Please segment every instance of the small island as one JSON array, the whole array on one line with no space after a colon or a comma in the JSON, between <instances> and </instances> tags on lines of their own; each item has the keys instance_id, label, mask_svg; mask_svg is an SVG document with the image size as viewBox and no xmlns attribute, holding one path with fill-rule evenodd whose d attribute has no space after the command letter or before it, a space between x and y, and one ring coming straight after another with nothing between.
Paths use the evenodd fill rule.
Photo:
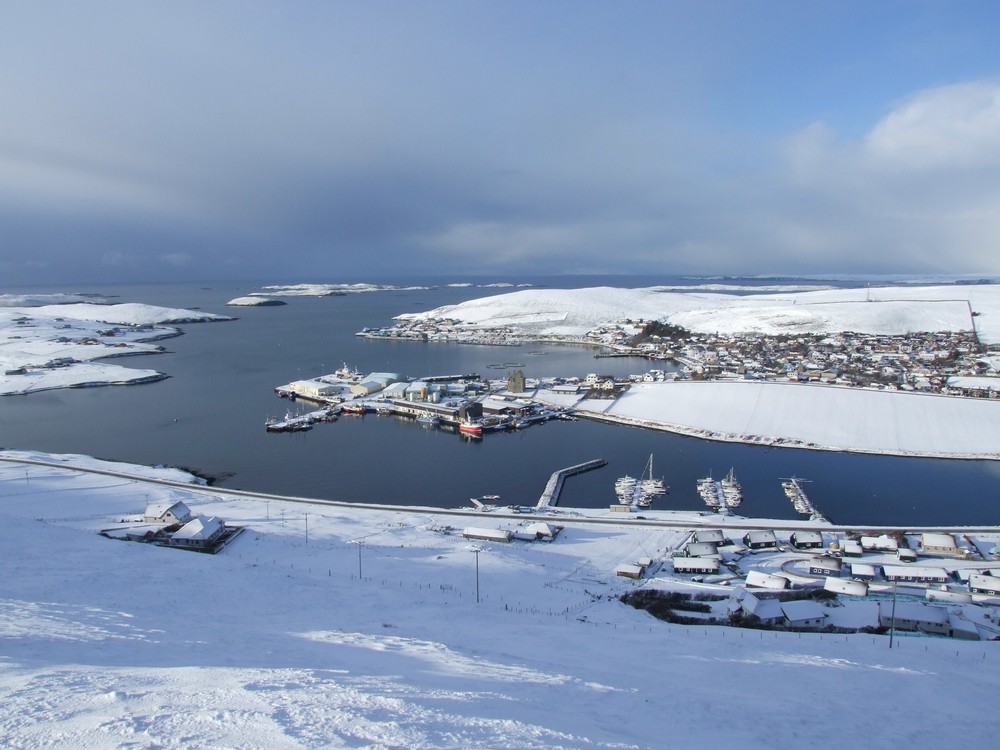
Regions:
<instances>
[{"instance_id":1,"label":"small island","mask_svg":"<svg viewBox=\"0 0 1000 750\"><path fill-rule=\"evenodd\" d=\"M227 306L256 307L283 306L287 304L286 301L263 297L249 296L245 296L232 299L226 303Z\"/></svg>"}]
</instances>

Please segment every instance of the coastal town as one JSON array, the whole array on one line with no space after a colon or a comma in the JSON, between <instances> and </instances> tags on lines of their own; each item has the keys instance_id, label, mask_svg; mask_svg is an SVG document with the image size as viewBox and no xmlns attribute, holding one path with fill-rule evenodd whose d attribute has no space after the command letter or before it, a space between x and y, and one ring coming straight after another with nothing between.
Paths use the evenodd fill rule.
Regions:
<instances>
[{"instance_id":1,"label":"coastal town","mask_svg":"<svg viewBox=\"0 0 1000 750\"><path fill-rule=\"evenodd\" d=\"M779 335L749 332L736 334L705 334L655 321L625 319L599 326L581 336L561 335L530 336L512 326L468 327L446 319L404 319L392 326L362 329L357 335L373 340L397 340L445 342L513 347L541 343L574 344L596 348L595 357L632 357L670 362L678 365L669 378L702 380L740 378L777 381L823 383L833 385L1000 399L1000 347L981 344L974 330L906 333L897 335L848 332L828 334L802 333Z\"/></svg>"}]
</instances>

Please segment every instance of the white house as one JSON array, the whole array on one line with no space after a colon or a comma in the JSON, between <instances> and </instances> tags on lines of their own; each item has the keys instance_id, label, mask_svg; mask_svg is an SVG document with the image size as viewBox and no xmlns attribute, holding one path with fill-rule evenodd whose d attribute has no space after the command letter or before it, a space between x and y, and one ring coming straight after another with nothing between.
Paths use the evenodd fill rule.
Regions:
<instances>
[{"instance_id":1,"label":"white house","mask_svg":"<svg viewBox=\"0 0 1000 750\"><path fill-rule=\"evenodd\" d=\"M745 585L748 587L754 587L778 590L787 589L789 582L788 578L769 574L754 570L750 570L746 576Z\"/></svg>"},{"instance_id":2,"label":"white house","mask_svg":"<svg viewBox=\"0 0 1000 750\"><path fill-rule=\"evenodd\" d=\"M862 536L860 540L863 549L873 551L883 551L896 552L898 549L898 541L892 537L885 534L880 536Z\"/></svg>"},{"instance_id":3,"label":"white house","mask_svg":"<svg viewBox=\"0 0 1000 750\"><path fill-rule=\"evenodd\" d=\"M896 602L894 620L896 629L944 635L950 635L949 617L947 608L906 600ZM882 627L891 627L893 623L893 614L892 607L888 602L883 602L880 611L880 623Z\"/></svg>"},{"instance_id":4,"label":"white house","mask_svg":"<svg viewBox=\"0 0 1000 750\"><path fill-rule=\"evenodd\" d=\"M850 580L838 578L826 577L824 585L824 589L833 593L846 595L863 597L867 595L868 591L868 584L862 581Z\"/></svg>"},{"instance_id":5,"label":"white house","mask_svg":"<svg viewBox=\"0 0 1000 750\"><path fill-rule=\"evenodd\" d=\"M883 575L887 581L906 582L946 583L949 579L949 574L942 568L911 565L902 566L896 565L882 565Z\"/></svg>"},{"instance_id":6,"label":"white house","mask_svg":"<svg viewBox=\"0 0 1000 750\"><path fill-rule=\"evenodd\" d=\"M191 520L192 516L190 509L181 501L148 502L144 515L144 523L171 525L177 523L184 524Z\"/></svg>"},{"instance_id":7,"label":"white house","mask_svg":"<svg viewBox=\"0 0 1000 750\"><path fill-rule=\"evenodd\" d=\"M171 536L170 545L198 549L207 549L219 539L226 530L223 520L217 517L196 516Z\"/></svg>"},{"instance_id":8,"label":"white house","mask_svg":"<svg viewBox=\"0 0 1000 750\"><path fill-rule=\"evenodd\" d=\"M814 601L808 600L782 602L780 606L786 626L798 628L816 628L823 627L827 616L825 611L821 605Z\"/></svg>"},{"instance_id":9,"label":"white house","mask_svg":"<svg viewBox=\"0 0 1000 750\"><path fill-rule=\"evenodd\" d=\"M957 555L962 554L953 535L941 533L922 533L920 539L920 549L925 553L947 555Z\"/></svg>"},{"instance_id":10,"label":"white house","mask_svg":"<svg viewBox=\"0 0 1000 750\"><path fill-rule=\"evenodd\" d=\"M784 618L780 603L775 599L762 598L745 589L736 589L734 593L729 608L731 612L741 612L745 615L756 617L762 624L771 625L780 623Z\"/></svg>"},{"instance_id":11,"label":"white house","mask_svg":"<svg viewBox=\"0 0 1000 750\"><path fill-rule=\"evenodd\" d=\"M968 584L970 592L995 596L1000 596L1000 577L991 575L973 574L969 576Z\"/></svg>"},{"instance_id":12,"label":"white house","mask_svg":"<svg viewBox=\"0 0 1000 750\"><path fill-rule=\"evenodd\" d=\"M673 558L673 569L675 573L717 574L720 570L720 560L716 557L682 557L678 556Z\"/></svg>"}]
</instances>

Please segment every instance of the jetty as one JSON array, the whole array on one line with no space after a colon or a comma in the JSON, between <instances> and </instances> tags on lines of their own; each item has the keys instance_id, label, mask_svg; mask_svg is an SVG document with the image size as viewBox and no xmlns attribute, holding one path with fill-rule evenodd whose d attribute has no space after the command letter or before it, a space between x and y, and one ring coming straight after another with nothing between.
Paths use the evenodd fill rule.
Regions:
<instances>
[{"instance_id":1,"label":"jetty","mask_svg":"<svg viewBox=\"0 0 1000 750\"><path fill-rule=\"evenodd\" d=\"M536 505L536 510L541 511L551 508L558 504L558 500L566 478L590 471L605 466L608 462L603 459L597 459L559 470L553 473L547 483L545 488Z\"/></svg>"},{"instance_id":2,"label":"jetty","mask_svg":"<svg viewBox=\"0 0 1000 750\"><path fill-rule=\"evenodd\" d=\"M782 484L783 490L797 512L804 515L808 515L810 519L829 523L828 519L820 512L813 502L807 495L801 484L811 481L793 476L787 478L783 478Z\"/></svg>"}]
</instances>

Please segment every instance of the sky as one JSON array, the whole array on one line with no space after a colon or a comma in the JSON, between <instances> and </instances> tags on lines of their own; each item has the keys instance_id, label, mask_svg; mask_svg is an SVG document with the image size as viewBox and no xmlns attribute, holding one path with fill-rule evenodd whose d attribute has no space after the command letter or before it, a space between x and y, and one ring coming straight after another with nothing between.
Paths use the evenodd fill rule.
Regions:
<instances>
[{"instance_id":1,"label":"sky","mask_svg":"<svg viewBox=\"0 0 1000 750\"><path fill-rule=\"evenodd\" d=\"M55 2L0 4L0 286L230 279L278 282L403 275L514 277L531 274L1000 274L1000 45L1000 4L993 2L726 0L487 2Z\"/></svg>"}]
</instances>

